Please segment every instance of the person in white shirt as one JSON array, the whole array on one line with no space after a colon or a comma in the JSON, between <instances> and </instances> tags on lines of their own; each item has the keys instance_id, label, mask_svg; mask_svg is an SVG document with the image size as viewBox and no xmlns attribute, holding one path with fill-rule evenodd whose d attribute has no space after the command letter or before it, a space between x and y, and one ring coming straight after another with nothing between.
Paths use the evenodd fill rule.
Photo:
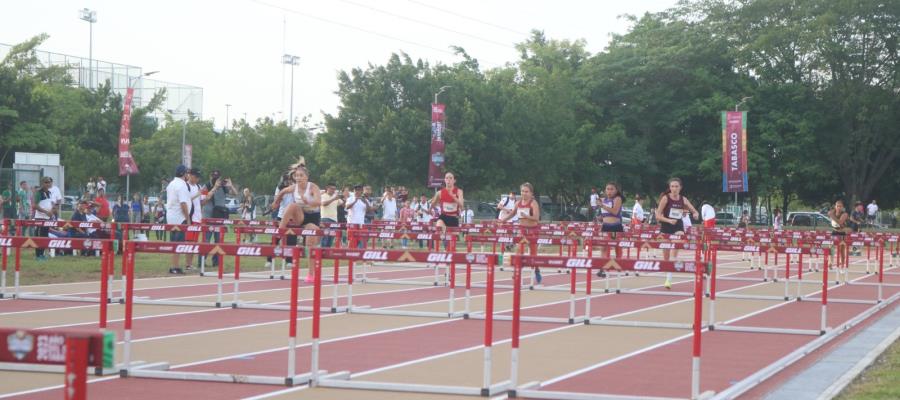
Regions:
<instances>
[{"instance_id":1,"label":"person in white shirt","mask_svg":"<svg viewBox=\"0 0 900 400\"><path fill-rule=\"evenodd\" d=\"M388 188L386 192L382 195L381 201L383 209L383 213L382 218L387 221L397 221L397 210L398 212L396 197L395 199L393 189Z\"/></svg>"},{"instance_id":2,"label":"person in white shirt","mask_svg":"<svg viewBox=\"0 0 900 400\"><path fill-rule=\"evenodd\" d=\"M867 205L867 219L869 224L872 225L875 223L877 213L879 209L878 204L877 206L876 200L873 199L869 205Z\"/></svg>"},{"instance_id":3,"label":"person in white shirt","mask_svg":"<svg viewBox=\"0 0 900 400\"><path fill-rule=\"evenodd\" d=\"M187 225L191 223L190 214L190 208L192 203L188 183L185 176L187 172L187 168L180 164L176 169L175 174L175 178L167 185L166 190L167 199L166 206L166 220L167 224ZM184 274L184 271L179 267L178 258L178 254L172 254L170 273ZM170 241L175 242L183 242L185 238L184 230L170 232Z\"/></svg>"},{"instance_id":4,"label":"person in white shirt","mask_svg":"<svg viewBox=\"0 0 900 400\"><path fill-rule=\"evenodd\" d=\"M598 215L600 196L596 188L592 188L590 198L591 216L591 220L594 220Z\"/></svg>"},{"instance_id":5,"label":"person in white shirt","mask_svg":"<svg viewBox=\"0 0 900 400\"><path fill-rule=\"evenodd\" d=\"M185 174L189 187L191 202L189 210L190 219L192 224L201 224L203 219L202 212L202 207L209 202L212 198L205 189L201 190L200 182L201 174L197 168L192 168ZM200 232L185 232L185 241L190 242L197 242L200 236ZM193 254L185 254L186 264L186 269L192 269Z\"/></svg>"},{"instance_id":6,"label":"person in white shirt","mask_svg":"<svg viewBox=\"0 0 900 400\"><path fill-rule=\"evenodd\" d=\"M773 218L773 226L774 230L779 231L783 229L782 220L782 212L779 208L775 208Z\"/></svg>"},{"instance_id":7,"label":"person in white shirt","mask_svg":"<svg viewBox=\"0 0 900 400\"><path fill-rule=\"evenodd\" d=\"M473 222L474 218L474 213L470 206L467 206L462 216L463 216L463 221L461 221L465 224L470 224Z\"/></svg>"},{"instance_id":8,"label":"person in white shirt","mask_svg":"<svg viewBox=\"0 0 900 400\"><path fill-rule=\"evenodd\" d=\"M716 215L714 207L709 204L710 203L703 201L701 208L701 216L703 223L704 228L715 228L716 222Z\"/></svg>"},{"instance_id":9,"label":"person in white shirt","mask_svg":"<svg viewBox=\"0 0 900 400\"><path fill-rule=\"evenodd\" d=\"M372 206L368 198L363 195L363 185L355 185L353 194L346 200L345 207L348 212L348 224L364 225L366 211L372 208ZM358 247L363 249L365 242L363 241L358 241Z\"/></svg>"},{"instance_id":10,"label":"person in white shirt","mask_svg":"<svg viewBox=\"0 0 900 400\"><path fill-rule=\"evenodd\" d=\"M510 192L507 196L499 202L497 206L497 210L499 210L498 221L506 221L508 215L514 215L507 221L514 223L518 221L518 217L515 213L516 203L516 197L514 192Z\"/></svg>"},{"instance_id":11,"label":"person in white shirt","mask_svg":"<svg viewBox=\"0 0 900 400\"><path fill-rule=\"evenodd\" d=\"M49 188L51 202L53 203L53 207L55 211L54 215L51 219L55 220L58 219L58 215L63 198L61 191L55 184L52 177L47 177L50 179L51 185L50 190Z\"/></svg>"},{"instance_id":12,"label":"person in white shirt","mask_svg":"<svg viewBox=\"0 0 900 400\"><path fill-rule=\"evenodd\" d=\"M645 222L645 216L644 211L642 207L642 198L639 194L635 194L635 202L633 207L632 212L631 222L633 226L638 227Z\"/></svg>"}]
</instances>

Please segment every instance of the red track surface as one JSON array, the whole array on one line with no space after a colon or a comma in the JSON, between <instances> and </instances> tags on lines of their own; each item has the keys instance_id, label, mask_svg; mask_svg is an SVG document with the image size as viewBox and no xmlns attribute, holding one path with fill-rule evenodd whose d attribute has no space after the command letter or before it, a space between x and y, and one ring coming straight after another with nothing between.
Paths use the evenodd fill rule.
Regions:
<instances>
[{"instance_id":1,"label":"red track surface","mask_svg":"<svg viewBox=\"0 0 900 400\"><path fill-rule=\"evenodd\" d=\"M480 345L483 332L483 320L453 320L446 322L324 343L321 348L321 368L333 371L345 370L359 372ZM687 396L690 392L690 339L684 339L558 382L544 389L600 393L664 396ZM704 332L703 365L701 386L703 390L721 390L815 338L811 336L728 332ZM278 390L270 386L224 384L131 378L92 383L89 389L92 398L156 399L170 397L175 393L184 398L238 398ZM287 313L278 311L216 309L186 314L135 319L134 334L136 339L283 320ZM190 366L180 370L281 376L285 373L287 352L281 350ZM775 326L785 328L818 329L819 302L805 301L786 305L734 323L745 326ZM688 299L687 297L632 294L611 295L592 298L592 316L607 316ZM354 304L380 307L447 299L446 287L427 287L389 293L354 296ZM184 288L145 289L135 294L162 298L215 293L215 283ZM863 304L829 304L828 326L834 326L851 318L869 306ZM830 291L829 298L874 299L876 288L863 286L843 286ZM525 309L522 315L535 316L568 317L568 302ZM288 281L251 280L240 283L243 290L259 290L288 287ZM371 272L369 276L390 279L433 275L429 269L391 272ZM309 370L309 346L298 348L297 372L301 373ZM553 324L522 323L523 335L557 328ZM510 331L509 322L495 321L494 340L507 339ZM16 307L34 307L41 303L57 307L85 304L15 300ZM753 285L759 282L719 280L718 291ZM31 399L58 398L62 396L61 389L40 392L20 397ZM568 285L569 275L546 275L544 285ZM673 291L690 291L690 282L673 284ZM734 276L762 276L760 271L747 271ZM604 285L593 282L594 295L602 293ZM462 294L464 281L457 280L457 296ZM886 287L885 298L900 290ZM411 346L410 343L422 343L425 337L429 346ZM121 323L113 323L111 329L121 330ZM8 311L5 304L0 300L0 311ZM483 294L483 289L472 289L475 295ZM322 304L330 306L330 299L326 297ZM661 386L657 382L680 382ZM583 300L576 311L583 311ZM581 273L579 284L585 279ZM84 329L95 329L91 324Z\"/></svg>"}]
</instances>

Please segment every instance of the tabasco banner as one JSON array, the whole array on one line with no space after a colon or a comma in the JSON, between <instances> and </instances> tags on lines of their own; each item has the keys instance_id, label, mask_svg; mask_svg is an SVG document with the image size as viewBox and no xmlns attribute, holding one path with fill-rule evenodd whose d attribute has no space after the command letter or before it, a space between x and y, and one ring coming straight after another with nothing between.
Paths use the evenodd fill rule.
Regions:
<instances>
[{"instance_id":1,"label":"tabasco banner","mask_svg":"<svg viewBox=\"0 0 900 400\"><path fill-rule=\"evenodd\" d=\"M748 192L748 178L746 112L726 111L722 113L722 152L723 192Z\"/></svg>"},{"instance_id":2,"label":"tabasco banner","mask_svg":"<svg viewBox=\"0 0 900 400\"><path fill-rule=\"evenodd\" d=\"M124 104L120 130L118 151L119 155L118 157L119 175L131 175L139 173L138 168L130 152L130 123L132 102L134 90L133 88L128 88L126 94Z\"/></svg>"},{"instance_id":3,"label":"tabasco banner","mask_svg":"<svg viewBox=\"0 0 900 400\"><path fill-rule=\"evenodd\" d=\"M443 184L443 180L445 160L445 144L444 140L445 116L445 104L436 103L431 105L432 109L431 118L431 141L429 165L428 184L428 188L440 188Z\"/></svg>"}]
</instances>

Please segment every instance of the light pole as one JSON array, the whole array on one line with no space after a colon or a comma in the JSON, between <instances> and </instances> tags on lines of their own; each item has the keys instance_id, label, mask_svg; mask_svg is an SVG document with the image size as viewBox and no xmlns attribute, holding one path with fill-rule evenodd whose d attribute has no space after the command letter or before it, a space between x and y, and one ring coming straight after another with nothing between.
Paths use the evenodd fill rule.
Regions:
<instances>
[{"instance_id":1,"label":"light pole","mask_svg":"<svg viewBox=\"0 0 900 400\"><path fill-rule=\"evenodd\" d=\"M151 71L138 76L133 78L129 78L129 84L126 86L133 89L136 82L144 77L152 75L157 73L160 71ZM126 175L126 194L125 201L129 201L130 197L130 173Z\"/></svg>"},{"instance_id":2,"label":"light pole","mask_svg":"<svg viewBox=\"0 0 900 400\"><path fill-rule=\"evenodd\" d=\"M223 133L225 133L229 124L229 115L230 107L233 105L229 104L225 104L226 108L226 112L225 125L223 128Z\"/></svg>"},{"instance_id":3,"label":"light pole","mask_svg":"<svg viewBox=\"0 0 900 400\"><path fill-rule=\"evenodd\" d=\"M434 103L437 104L438 102L438 96L443 93L448 89L452 87L453 86L442 86L436 94L435 92L434 99Z\"/></svg>"},{"instance_id":4,"label":"light pole","mask_svg":"<svg viewBox=\"0 0 900 400\"><path fill-rule=\"evenodd\" d=\"M290 120L289 125L292 129L293 125L293 110L294 88L294 72L295 68L299 63L300 57L288 54L284 54L282 58L282 63L284 64L291 65L291 72L290 109L290 114L289 112Z\"/></svg>"},{"instance_id":5,"label":"light pole","mask_svg":"<svg viewBox=\"0 0 900 400\"><path fill-rule=\"evenodd\" d=\"M92 49L92 30L93 24L97 22L96 14L96 10L91 10L87 8L82 8L84 9L79 10L79 19L89 22L89 88L93 90L93 72Z\"/></svg>"}]
</instances>

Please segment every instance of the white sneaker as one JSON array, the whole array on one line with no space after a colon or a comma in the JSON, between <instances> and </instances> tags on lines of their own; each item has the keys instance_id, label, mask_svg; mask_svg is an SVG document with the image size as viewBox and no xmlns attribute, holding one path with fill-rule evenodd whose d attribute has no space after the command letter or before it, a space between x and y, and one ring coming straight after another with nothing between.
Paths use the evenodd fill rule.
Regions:
<instances>
[{"instance_id":1,"label":"white sneaker","mask_svg":"<svg viewBox=\"0 0 900 400\"><path fill-rule=\"evenodd\" d=\"M267 261L264 266L265 270L266 268L267 270L272 268L272 263L271 261Z\"/></svg>"}]
</instances>

